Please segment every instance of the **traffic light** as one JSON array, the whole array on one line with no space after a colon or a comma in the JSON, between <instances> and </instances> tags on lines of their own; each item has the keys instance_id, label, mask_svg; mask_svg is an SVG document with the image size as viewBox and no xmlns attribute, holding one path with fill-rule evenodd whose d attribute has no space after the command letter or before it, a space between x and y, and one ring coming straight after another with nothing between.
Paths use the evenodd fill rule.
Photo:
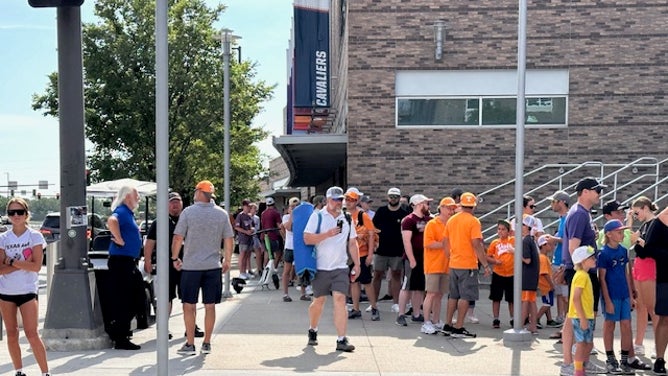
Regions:
<instances>
[{"instance_id":1,"label":"traffic light","mask_svg":"<svg viewBox=\"0 0 668 376\"><path fill-rule=\"evenodd\" d=\"M38 190L34 189L32 191L32 195L34 198L37 194L37 191Z\"/></svg>"},{"instance_id":2,"label":"traffic light","mask_svg":"<svg viewBox=\"0 0 668 376\"><path fill-rule=\"evenodd\" d=\"M41 194L39 191L37 194L37 199L40 200L41 200Z\"/></svg>"},{"instance_id":3,"label":"traffic light","mask_svg":"<svg viewBox=\"0 0 668 376\"><path fill-rule=\"evenodd\" d=\"M84 0L28 0L29 5L34 8L55 7L64 7L81 6Z\"/></svg>"}]
</instances>

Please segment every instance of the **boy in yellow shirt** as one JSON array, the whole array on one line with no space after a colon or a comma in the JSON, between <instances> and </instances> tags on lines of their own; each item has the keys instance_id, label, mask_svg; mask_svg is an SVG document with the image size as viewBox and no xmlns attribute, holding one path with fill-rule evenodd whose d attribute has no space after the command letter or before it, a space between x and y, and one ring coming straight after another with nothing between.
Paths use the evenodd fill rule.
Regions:
<instances>
[{"instance_id":1,"label":"boy in yellow shirt","mask_svg":"<svg viewBox=\"0 0 668 376\"><path fill-rule=\"evenodd\" d=\"M588 361L593 345L593 337L595 328L594 299L592 284L588 274L589 269L596 268L595 250L589 246L582 246L575 249L572 255L572 260L576 271L572 281L570 294L569 309L567 316L572 320L574 336L576 344L576 350L574 358L574 376L585 376L584 364Z\"/></svg>"}]
</instances>

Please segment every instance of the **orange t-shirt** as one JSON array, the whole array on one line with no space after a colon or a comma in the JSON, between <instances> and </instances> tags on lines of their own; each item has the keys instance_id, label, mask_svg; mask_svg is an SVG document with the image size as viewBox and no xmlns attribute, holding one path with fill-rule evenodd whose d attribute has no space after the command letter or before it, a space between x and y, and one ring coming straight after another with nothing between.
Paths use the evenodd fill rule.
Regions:
<instances>
[{"instance_id":1,"label":"orange t-shirt","mask_svg":"<svg viewBox=\"0 0 668 376\"><path fill-rule=\"evenodd\" d=\"M493 258L500 260L502 264L493 265L493 272L504 277L509 277L514 275L514 237L509 237L505 240L498 238L493 241L488 248L487 255Z\"/></svg>"},{"instance_id":2,"label":"orange t-shirt","mask_svg":"<svg viewBox=\"0 0 668 376\"><path fill-rule=\"evenodd\" d=\"M428 248L428 245L435 242L443 243L445 228L445 223L437 216L429 221L426 225L423 236L424 252L424 274L448 273L449 271L448 260L445 254L445 250L443 247L435 248Z\"/></svg>"},{"instance_id":3,"label":"orange t-shirt","mask_svg":"<svg viewBox=\"0 0 668 376\"><path fill-rule=\"evenodd\" d=\"M368 241L361 241L361 237L367 237L368 240L369 233L373 234L375 232L375 228L371 219L366 212L363 212L362 217L363 224L357 223L360 209L358 207L354 212L350 213L354 226L355 224L357 235L358 233L357 240L359 257L368 256Z\"/></svg>"},{"instance_id":4,"label":"orange t-shirt","mask_svg":"<svg viewBox=\"0 0 668 376\"><path fill-rule=\"evenodd\" d=\"M450 258L449 267L452 269L478 269L478 260L472 242L475 239L482 239L481 225L479 220L469 212L460 212L451 217L446 224L444 237L448 238L450 249Z\"/></svg>"},{"instance_id":5,"label":"orange t-shirt","mask_svg":"<svg viewBox=\"0 0 668 376\"><path fill-rule=\"evenodd\" d=\"M539 261L540 265L539 272L539 281L538 288L541 294L541 295L546 295L551 289L549 282L545 279L547 278L551 279L552 277L551 263L547 255L540 253L539 256Z\"/></svg>"}]
</instances>

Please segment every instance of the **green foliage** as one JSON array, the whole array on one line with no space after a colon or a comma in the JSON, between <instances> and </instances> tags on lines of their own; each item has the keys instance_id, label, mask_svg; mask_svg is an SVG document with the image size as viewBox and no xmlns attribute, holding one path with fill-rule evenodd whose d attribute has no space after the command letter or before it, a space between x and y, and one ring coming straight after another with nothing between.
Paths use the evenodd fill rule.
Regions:
<instances>
[{"instance_id":1,"label":"green foliage","mask_svg":"<svg viewBox=\"0 0 668 376\"><path fill-rule=\"evenodd\" d=\"M97 22L83 25L83 53L85 76L86 135L94 145L94 152L87 161L93 182L128 177L144 180L155 180L155 68L154 1L138 0L97 0L95 7ZM170 187L189 197L197 180L210 179L222 194L224 169L223 156L223 78L222 55L219 33L212 27L224 10L224 6L209 8L203 0L171 0L169 14L169 117ZM256 178L264 173L259 149L252 144L266 137L265 130L251 127L251 121L262 109L262 103L271 98L274 87L256 79L256 66L248 60L239 64L231 58L230 82L231 139L231 201L236 202L245 197L254 197L259 190ZM33 96L33 109L42 111L45 116L58 116L57 73L51 74L45 93Z\"/></svg>"}]
</instances>

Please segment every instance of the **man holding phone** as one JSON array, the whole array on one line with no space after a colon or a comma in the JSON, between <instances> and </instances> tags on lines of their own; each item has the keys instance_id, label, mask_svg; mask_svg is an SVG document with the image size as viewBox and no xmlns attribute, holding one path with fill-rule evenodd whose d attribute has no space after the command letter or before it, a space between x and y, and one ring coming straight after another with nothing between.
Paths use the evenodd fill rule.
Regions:
<instances>
[{"instance_id":1,"label":"man holding phone","mask_svg":"<svg viewBox=\"0 0 668 376\"><path fill-rule=\"evenodd\" d=\"M314 298L309 308L309 314L310 326L308 334L308 345L313 346L317 345L317 335L318 325L327 296L331 293L333 297L334 323L338 336L336 346L337 351L353 352L355 348L347 339L346 334L348 316L346 306L346 296L349 290L350 278L348 264L348 252L354 263L352 271L358 277L360 273L360 263L356 239L357 235L355 229L342 211L342 205L344 198L344 192L342 188L334 186L328 189L326 193L327 203L323 209L314 211L309 220L304 231L304 242L309 245L316 245L316 264L317 272L312 282Z\"/></svg>"}]
</instances>

